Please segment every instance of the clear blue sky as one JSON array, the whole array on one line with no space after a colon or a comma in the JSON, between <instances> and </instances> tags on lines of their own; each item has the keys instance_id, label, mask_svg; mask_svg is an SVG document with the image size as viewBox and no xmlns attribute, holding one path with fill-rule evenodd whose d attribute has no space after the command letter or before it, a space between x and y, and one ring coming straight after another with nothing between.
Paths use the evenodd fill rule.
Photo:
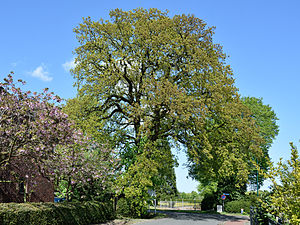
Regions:
<instances>
[{"instance_id":1,"label":"clear blue sky","mask_svg":"<svg viewBox=\"0 0 300 225\"><path fill-rule=\"evenodd\" d=\"M10 1L2 1L0 5L0 76L1 80L11 71L15 71L15 77L27 81L27 88L32 90L39 91L46 87L64 98L75 97L76 91L72 86L73 80L67 69L73 58L72 52L78 44L72 29L82 21L82 17L90 16L95 20L102 18L108 18L108 14L111 9L120 8L124 10L130 10L138 7L168 9L171 16L175 14L192 14L204 20L210 26L216 26L214 41L223 45L225 53L230 56L227 61L233 69L236 82L242 96L262 97L265 104L269 104L274 110L279 118L280 133L269 152L272 159L277 162L280 157L288 159L290 151L289 142L293 142L299 145L300 129L299 109L300 85L300 1L294 0L279 1L275 0L187 0L183 1L173 0L109 0L68 0L38 0L34 1L12 0ZM177 183L179 191L189 192L196 189L196 183L185 179L187 172L181 165L176 171L177 175ZM181 164L185 162L184 155L180 154L179 159Z\"/></svg>"}]
</instances>

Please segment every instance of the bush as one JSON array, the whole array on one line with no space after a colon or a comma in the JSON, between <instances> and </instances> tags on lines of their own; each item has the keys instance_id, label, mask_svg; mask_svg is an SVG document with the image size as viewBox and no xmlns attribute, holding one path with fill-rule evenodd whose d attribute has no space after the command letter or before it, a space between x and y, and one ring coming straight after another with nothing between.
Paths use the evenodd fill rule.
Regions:
<instances>
[{"instance_id":1,"label":"bush","mask_svg":"<svg viewBox=\"0 0 300 225\"><path fill-rule=\"evenodd\" d=\"M117 215L122 217L139 218L143 218L147 216L147 209L148 208L144 207L144 203L142 202L133 201L131 198L122 198L118 200L117 205L116 211ZM139 202L140 204L138 204Z\"/></svg>"},{"instance_id":2,"label":"bush","mask_svg":"<svg viewBox=\"0 0 300 225\"><path fill-rule=\"evenodd\" d=\"M126 217L132 217L132 213L133 214L131 209L130 206L129 201L124 198L122 198L118 200L117 205L116 211L117 215L123 216Z\"/></svg>"},{"instance_id":3,"label":"bush","mask_svg":"<svg viewBox=\"0 0 300 225\"><path fill-rule=\"evenodd\" d=\"M242 208L243 209L245 210L243 211L249 214L250 212L251 201L249 200L241 199L243 200L239 200L228 202L225 205L225 212L234 213L240 213Z\"/></svg>"},{"instance_id":4,"label":"bush","mask_svg":"<svg viewBox=\"0 0 300 225\"><path fill-rule=\"evenodd\" d=\"M212 210L216 208L216 198L214 194L208 194L204 196L204 198L201 203L201 209L205 211L208 210Z\"/></svg>"},{"instance_id":5,"label":"bush","mask_svg":"<svg viewBox=\"0 0 300 225\"><path fill-rule=\"evenodd\" d=\"M36 225L34 224L41 225L79 225L97 223L104 222L113 219L114 217L113 205L104 203L96 202L83 202L71 203L66 202L62 203L0 203L0 224L3 225Z\"/></svg>"}]
</instances>

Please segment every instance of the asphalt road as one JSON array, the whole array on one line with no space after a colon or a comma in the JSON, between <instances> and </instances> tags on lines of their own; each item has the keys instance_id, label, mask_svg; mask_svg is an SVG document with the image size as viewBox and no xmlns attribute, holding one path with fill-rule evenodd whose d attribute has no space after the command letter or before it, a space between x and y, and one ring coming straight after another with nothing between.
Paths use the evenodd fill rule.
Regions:
<instances>
[{"instance_id":1,"label":"asphalt road","mask_svg":"<svg viewBox=\"0 0 300 225\"><path fill-rule=\"evenodd\" d=\"M162 212L168 215L168 217L167 218L157 219L152 219L152 220L135 223L135 225L220 225L235 224L237 225L240 224L242 225L251 223L247 222L250 219L246 216L232 216L216 214L201 214L193 213L175 212L171 212L167 211L169 212Z\"/></svg>"}]
</instances>

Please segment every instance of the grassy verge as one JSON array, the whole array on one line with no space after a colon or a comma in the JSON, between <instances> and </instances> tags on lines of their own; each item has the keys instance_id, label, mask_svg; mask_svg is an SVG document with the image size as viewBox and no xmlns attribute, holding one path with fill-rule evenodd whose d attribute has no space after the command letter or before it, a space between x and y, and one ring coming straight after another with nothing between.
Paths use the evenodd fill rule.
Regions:
<instances>
[{"instance_id":1,"label":"grassy verge","mask_svg":"<svg viewBox=\"0 0 300 225\"><path fill-rule=\"evenodd\" d=\"M192 210L188 210L172 209L157 209L157 211L162 212L160 211L172 212L176 212L191 213L207 214L219 214L218 212L214 211L208 211ZM151 211L155 210L151 208Z\"/></svg>"},{"instance_id":2,"label":"grassy verge","mask_svg":"<svg viewBox=\"0 0 300 225\"><path fill-rule=\"evenodd\" d=\"M163 209L156 209L160 212L176 212L189 213L206 214L217 214L224 215L241 216L248 216L250 215L244 212L243 214L239 213L230 213L224 212L220 213L215 211L208 211L192 210L179 210ZM153 210L152 208L151 210Z\"/></svg>"},{"instance_id":3,"label":"grassy verge","mask_svg":"<svg viewBox=\"0 0 300 225\"><path fill-rule=\"evenodd\" d=\"M231 213L223 212L220 214L225 215L238 216L249 216L251 215L245 212L243 214L239 213Z\"/></svg>"}]
</instances>

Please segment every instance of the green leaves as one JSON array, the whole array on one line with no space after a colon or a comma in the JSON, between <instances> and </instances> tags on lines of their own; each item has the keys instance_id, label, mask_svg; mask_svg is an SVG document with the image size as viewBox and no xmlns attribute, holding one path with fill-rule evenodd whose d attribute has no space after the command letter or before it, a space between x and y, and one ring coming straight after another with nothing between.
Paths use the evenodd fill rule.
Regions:
<instances>
[{"instance_id":1,"label":"green leaves","mask_svg":"<svg viewBox=\"0 0 300 225\"><path fill-rule=\"evenodd\" d=\"M219 104L214 102L208 111L204 126L191 130L193 135L187 135L186 140L188 147L188 153L190 164L190 175L203 183L207 183L215 181L221 182L221 180L230 180L233 176L235 181L234 183L237 187L242 185L247 182L250 169L249 161L251 160L251 156L254 155L259 158L263 155L260 149L261 138L259 137L258 132L253 120L249 116L249 111L237 98L233 101L229 102L220 102Z\"/></svg>"},{"instance_id":2,"label":"green leaves","mask_svg":"<svg viewBox=\"0 0 300 225\"><path fill-rule=\"evenodd\" d=\"M149 143L145 142L144 144L140 146L135 157L135 161L130 164L126 172L125 172L118 178L117 182L117 186L121 188L120 192L116 192L117 196L123 193L130 205L131 210L134 216L139 217L146 213L147 207L147 201L149 201L150 197L148 193L148 189L153 188L154 185L152 181L153 177L157 176L158 172L159 164L157 160L157 154L161 154Z\"/></svg>"},{"instance_id":3,"label":"green leaves","mask_svg":"<svg viewBox=\"0 0 300 225\"><path fill-rule=\"evenodd\" d=\"M277 166L271 166L270 171L266 174L268 178L272 181L273 186L273 190L270 196L269 202L264 202L263 206L271 213L281 217L286 220L288 219L291 224L300 224L300 206L299 202L300 194L300 163L298 151L296 147L290 142L291 148L291 158L284 164L281 159Z\"/></svg>"},{"instance_id":4,"label":"green leaves","mask_svg":"<svg viewBox=\"0 0 300 225\"><path fill-rule=\"evenodd\" d=\"M154 132L153 139L159 135L169 135L175 120L186 120L193 114L199 113L205 109L203 101L208 99L200 97L204 94L209 94L210 90L218 92L217 86L232 88L231 71L218 60L224 59L223 53L211 43L212 30L205 25L201 20L192 16L176 16L170 19L167 14L155 9L138 9L128 12L117 9L110 13L111 21L92 22L90 18L85 19L81 25L75 29L81 46L76 49L76 61L77 65L73 72L79 86L81 95L90 95L99 100L99 111L107 121L117 124L120 129L116 129L115 136L121 130L135 134L128 136L128 140L137 139L143 134L147 134L151 128ZM132 131L130 125L135 126ZM197 111L192 110L195 106ZM161 124L166 125L165 129Z\"/></svg>"},{"instance_id":5,"label":"green leaves","mask_svg":"<svg viewBox=\"0 0 300 225\"><path fill-rule=\"evenodd\" d=\"M278 119L274 111L269 105L264 105L262 101L262 98L248 97L244 97L243 96L242 101L251 111L251 116L255 119L255 123L260 127L260 135L265 139L264 148L269 148L273 142L273 141L278 134L279 132L279 128L276 122Z\"/></svg>"},{"instance_id":6,"label":"green leaves","mask_svg":"<svg viewBox=\"0 0 300 225\"><path fill-rule=\"evenodd\" d=\"M262 98L248 97L243 97L242 100L243 104L249 108L251 112L250 115L254 120L256 125L259 129L259 134L263 140L261 143L261 148L263 152L263 156L260 160L252 158L257 162L259 167L265 171L267 171L269 167L270 160L268 150L271 146L275 138L279 132L279 128L276 122L278 119L275 113L269 105L263 104ZM251 183L256 183L257 174L257 170L253 168L250 174L249 178ZM259 175L259 183L261 186L264 179L263 176Z\"/></svg>"}]
</instances>

